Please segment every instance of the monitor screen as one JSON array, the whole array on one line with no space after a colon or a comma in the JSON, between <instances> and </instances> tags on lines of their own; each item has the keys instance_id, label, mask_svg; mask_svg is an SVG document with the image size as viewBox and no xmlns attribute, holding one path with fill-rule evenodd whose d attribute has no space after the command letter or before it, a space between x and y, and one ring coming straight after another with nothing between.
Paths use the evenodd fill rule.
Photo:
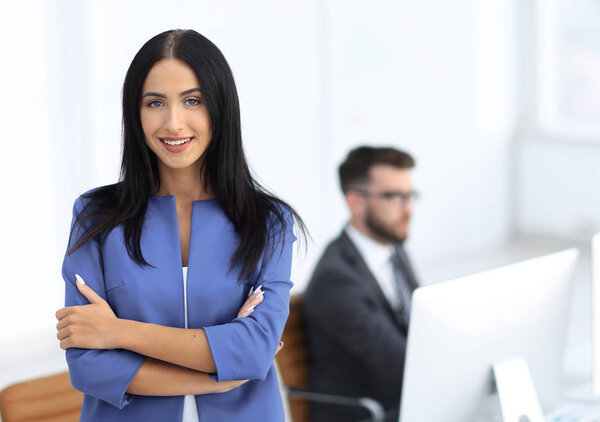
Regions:
<instances>
[{"instance_id":1,"label":"monitor screen","mask_svg":"<svg viewBox=\"0 0 600 422\"><path fill-rule=\"evenodd\" d=\"M499 409L491 365L501 360L521 357L525 359L542 408L548 410L555 405L561 394L561 382L563 355L571 291L571 280L578 254L575 248L418 289L414 293L408 338L401 404L400 422L468 422L496 420L499 416Z\"/></svg>"}]
</instances>

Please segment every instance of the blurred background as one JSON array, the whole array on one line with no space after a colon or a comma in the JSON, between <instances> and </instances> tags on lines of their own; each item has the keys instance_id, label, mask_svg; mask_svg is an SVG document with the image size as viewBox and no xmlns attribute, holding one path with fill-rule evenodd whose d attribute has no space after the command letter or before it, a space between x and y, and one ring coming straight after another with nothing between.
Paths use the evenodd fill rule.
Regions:
<instances>
[{"instance_id":1,"label":"blurred background","mask_svg":"<svg viewBox=\"0 0 600 422\"><path fill-rule=\"evenodd\" d=\"M11 382L66 369L64 358L55 336L55 311L63 305L64 284L60 271L68 237L73 200L87 189L117 181L120 155L120 94L125 72L136 51L152 36L171 28L192 28L208 37L223 51L234 72L240 97L244 142L250 165L262 183L293 205L304 218L312 236L306 255L299 249L293 268L294 293L302 292L324 247L342 228L349 217L337 182L337 167L350 149L360 144L391 145L411 152L417 160L413 184L422 193L414 214L408 248L423 283L428 284L573 245L584 247L569 336L571 350L585 350L589 342L589 284L586 263L587 242L600 226L600 98L600 2L596 0L465 0L458 2L439 0L404 1L312 0L285 3L280 0L230 1L5 0L0 3L0 103L2 196L0 290L0 389Z\"/></svg>"}]
</instances>

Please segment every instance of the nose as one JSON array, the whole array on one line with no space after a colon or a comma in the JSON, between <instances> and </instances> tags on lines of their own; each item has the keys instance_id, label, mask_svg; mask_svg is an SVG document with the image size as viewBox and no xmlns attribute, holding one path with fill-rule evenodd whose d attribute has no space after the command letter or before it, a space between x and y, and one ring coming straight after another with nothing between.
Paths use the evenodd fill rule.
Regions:
<instances>
[{"instance_id":1,"label":"nose","mask_svg":"<svg viewBox=\"0 0 600 422\"><path fill-rule=\"evenodd\" d=\"M166 118L165 123L165 129L173 133L177 133L183 129L184 121L183 111L176 107L172 107L168 109Z\"/></svg>"}]
</instances>

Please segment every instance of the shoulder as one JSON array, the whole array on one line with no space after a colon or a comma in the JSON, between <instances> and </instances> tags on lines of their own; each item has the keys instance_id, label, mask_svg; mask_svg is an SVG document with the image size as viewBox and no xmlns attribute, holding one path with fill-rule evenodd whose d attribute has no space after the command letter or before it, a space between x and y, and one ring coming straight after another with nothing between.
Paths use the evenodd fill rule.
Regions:
<instances>
[{"instance_id":1,"label":"shoulder","mask_svg":"<svg viewBox=\"0 0 600 422\"><path fill-rule=\"evenodd\" d=\"M296 237L294 234L294 212L290 206L281 201L268 198L265 202L265 222L269 239L276 242L287 241L295 241Z\"/></svg>"},{"instance_id":2,"label":"shoulder","mask_svg":"<svg viewBox=\"0 0 600 422\"><path fill-rule=\"evenodd\" d=\"M84 192L75 199L75 205L85 206L98 201L97 200L110 198L111 199L116 199L117 191L119 187L120 183L114 183L110 185L99 186L90 189Z\"/></svg>"},{"instance_id":3,"label":"shoulder","mask_svg":"<svg viewBox=\"0 0 600 422\"><path fill-rule=\"evenodd\" d=\"M79 214L91 204L94 194L102 187L97 187L89 190L85 192L80 195L75 199L73 209Z\"/></svg>"},{"instance_id":4,"label":"shoulder","mask_svg":"<svg viewBox=\"0 0 600 422\"><path fill-rule=\"evenodd\" d=\"M324 251L319 262L319 267L320 265L327 266L331 261L337 265L341 261L348 261L350 257L348 248L351 247L350 241L343 230L335 239L331 240L324 250Z\"/></svg>"},{"instance_id":5,"label":"shoulder","mask_svg":"<svg viewBox=\"0 0 600 422\"><path fill-rule=\"evenodd\" d=\"M353 257L349 250L348 240L343 233L333 240L327 245L318 262L311 278L310 285L318 285L324 280L329 280L325 282L330 284L332 279L349 280L357 277L353 265Z\"/></svg>"},{"instance_id":6,"label":"shoulder","mask_svg":"<svg viewBox=\"0 0 600 422\"><path fill-rule=\"evenodd\" d=\"M106 185L92 188L79 195L75 200L73 208L74 212L77 211L77 215L83 212L86 214L90 212L84 212L96 206L100 201L104 201L108 198L114 198L116 195L117 184Z\"/></svg>"},{"instance_id":7,"label":"shoulder","mask_svg":"<svg viewBox=\"0 0 600 422\"><path fill-rule=\"evenodd\" d=\"M331 317L331 309L348 306L346 304L364 300L364 298L368 298L372 295L365 287L365 275L360 266L356 264L356 258L348 249L352 246L348 244L349 240L342 234L328 244L321 257L304 292L303 299L304 311L309 320Z\"/></svg>"}]
</instances>

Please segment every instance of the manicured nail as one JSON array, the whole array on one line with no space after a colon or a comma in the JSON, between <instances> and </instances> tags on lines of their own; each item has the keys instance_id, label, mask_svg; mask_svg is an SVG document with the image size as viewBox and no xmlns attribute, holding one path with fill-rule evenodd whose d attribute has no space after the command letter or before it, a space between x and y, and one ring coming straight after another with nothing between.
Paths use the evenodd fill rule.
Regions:
<instances>
[{"instance_id":1,"label":"manicured nail","mask_svg":"<svg viewBox=\"0 0 600 422\"><path fill-rule=\"evenodd\" d=\"M260 293L262 286L261 284L259 287L258 287L254 290L254 294L257 295L259 291Z\"/></svg>"},{"instance_id":2,"label":"manicured nail","mask_svg":"<svg viewBox=\"0 0 600 422\"><path fill-rule=\"evenodd\" d=\"M79 284L84 285L85 285L85 282L82 277L77 274L75 274L76 279Z\"/></svg>"},{"instance_id":3,"label":"manicured nail","mask_svg":"<svg viewBox=\"0 0 600 422\"><path fill-rule=\"evenodd\" d=\"M256 295L255 299L257 299L265 294L263 293L265 292L261 291L260 294Z\"/></svg>"},{"instance_id":4,"label":"manicured nail","mask_svg":"<svg viewBox=\"0 0 600 422\"><path fill-rule=\"evenodd\" d=\"M250 312L254 310L255 306L252 306L248 308L247 307L246 312Z\"/></svg>"},{"instance_id":5,"label":"manicured nail","mask_svg":"<svg viewBox=\"0 0 600 422\"><path fill-rule=\"evenodd\" d=\"M281 349L282 347L283 349L284 343L283 341L279 341L279 345Z\"/></svg>"},{"instance_id":6,"label":"manicured nail","mask_svg":"<svg viewBox=\"0 0 600 422\"><path fill-rule=\"evenodd\" d=\"M254 287L251 287L248 294L248 297L252 294L254 289L252 288Z\"/></svg>"}]
</instances>

